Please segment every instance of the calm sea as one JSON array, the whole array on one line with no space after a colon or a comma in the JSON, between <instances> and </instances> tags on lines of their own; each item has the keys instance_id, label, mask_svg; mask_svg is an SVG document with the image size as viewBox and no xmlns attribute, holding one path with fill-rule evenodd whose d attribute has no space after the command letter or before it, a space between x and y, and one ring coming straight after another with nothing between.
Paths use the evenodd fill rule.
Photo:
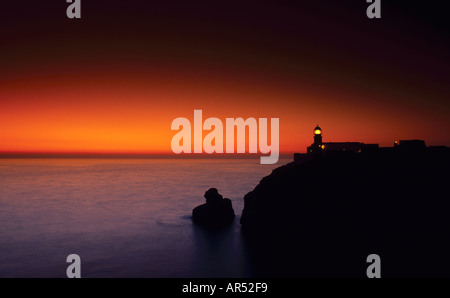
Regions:
<instances>
[{"instance_id":1,"label":"calm sea","mask_svg":"<svg viewBox=\"0 0 450 298\"><path fill-rule=\"evenodd\" d=\"M241 235L239 221L243 206L243 196L254 188L260 180L275 168L291 160L281 160L275 165L259 165L259 158L249 159L35 159L0 159L0 277L66 277L66 259L69 254L78 254L81 258L81 277L252 277L252 268L248 261L246 247ZM203 193L210 187L216 187L223 196L231 199L237 216L232 226L218 233L208 232L192 224L191 213L194 207L204 203Z\"/></svg>"}]
</instances>

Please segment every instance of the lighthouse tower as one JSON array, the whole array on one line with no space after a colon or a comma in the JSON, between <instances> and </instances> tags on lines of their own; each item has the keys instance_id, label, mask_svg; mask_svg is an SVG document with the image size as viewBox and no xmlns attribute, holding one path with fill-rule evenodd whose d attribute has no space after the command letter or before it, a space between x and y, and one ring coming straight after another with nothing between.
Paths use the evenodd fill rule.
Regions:
<instances>
[{"instance_id":1,"label":"lighthouse tower","mask_svg":"<svg viewBox=\"0 0 450 298\"><path fill-rule=\"evenodd\" d=\"M312 153L313 155L317 157L321 156L322 151L323 147L322 138L322 129L317 125L314 129L314 143L308 148L308 152Z\"/></svg>"},{"instance_id":2,"label":"lighthouse tower","mask_svg":"<svg viewBox=\"0 0 450 298\"><path fill-rule=\"evenodd\" d=\"M318 146L316 147L321 147L322 143L322 129L317 125L314 129L314 145Z\"/></svg>"}]
</instances>

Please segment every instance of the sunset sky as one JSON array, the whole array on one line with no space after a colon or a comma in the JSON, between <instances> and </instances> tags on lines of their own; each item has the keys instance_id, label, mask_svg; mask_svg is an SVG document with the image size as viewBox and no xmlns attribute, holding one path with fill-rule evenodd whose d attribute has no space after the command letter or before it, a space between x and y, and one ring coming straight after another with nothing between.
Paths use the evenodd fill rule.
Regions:
<instances>
[{"instance_id":1,"label":"sunset sky","mask_svg":"<svg viewBox=\"0 0 450 298\"><path fill-rule=\"evenodd\" d=\"M67 19L65 0L48 1L11 1L0 8L0 153L10 152L171 153L171 139L176 132L170 129L172 120L178 117L193 119L193 109L203 109L203 118L249 117L280 118L280 152L304 152L313 139L313 129L317 123L323 128L324 141L358 141L389 146L397 139L424 139L427 145L450 145L450 45L449 22L442 3L403 1L382 1L382 19L369 20L365 15L366 0L318 1L158 1L90 1L82 0L82 19Z\"/></svg>"}]
</instances>

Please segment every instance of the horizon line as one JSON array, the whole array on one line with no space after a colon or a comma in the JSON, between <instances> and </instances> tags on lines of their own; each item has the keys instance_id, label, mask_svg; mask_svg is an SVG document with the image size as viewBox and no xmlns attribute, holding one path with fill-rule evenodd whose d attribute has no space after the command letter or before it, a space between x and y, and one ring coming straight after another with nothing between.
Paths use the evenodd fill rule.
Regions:
<instances>
[{"instance_id":1,"label":"horizon line","mask_svg":"<svg viewBox=\"0 0 450 298\"><path fill-rule=\"evenodd\" d=\"M127 159L140 159L163 158L197 159L204 159L208 158L215 159L237 159L254 158L266 155L265 154L255 153L214 153L210 154L206 153L182 153L178 154L172 153L119 153L97 152L0 152L0 159L17 158L79 158L120 159L120 158ZM284 152L279 154L279 159L288 158L293 158L294 152Z\"/></svg>"}]
</instances>

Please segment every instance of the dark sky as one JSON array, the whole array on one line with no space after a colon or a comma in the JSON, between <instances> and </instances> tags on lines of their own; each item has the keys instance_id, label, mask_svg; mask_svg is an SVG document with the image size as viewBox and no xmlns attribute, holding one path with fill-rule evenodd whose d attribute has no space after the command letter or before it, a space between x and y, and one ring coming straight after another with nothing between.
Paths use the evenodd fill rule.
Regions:
<instances>
[{"instance_id":1,"label":"dark sky","mask_svg":"<svg viewBox=\"0 0 450 298\"><path fill-rule=\"evenodd\" d=\"M325 141L355 140L390 145L396 139L421 138L431 145L450 145L449 62L450 42L449 21L443 1L382 1L382 19L369 20L364 13L368 5L365 0L267 1L82 1L82 19L69 20L64 13L68 5L64 0L36 1L8 1L0 7L0 102L4 108L0 112L0 151L99 151L114 147L116 151L169 152L171 135L170 122L177 116L192 116L193 108L202 108L208 116L227 117L280 117L281 151L302 151L312 140L312 129L318 122L323 127ZM154 141L140 141L148 132ZM106 136L96 141L98 133Z\"/></svg>"}]
</instances>

